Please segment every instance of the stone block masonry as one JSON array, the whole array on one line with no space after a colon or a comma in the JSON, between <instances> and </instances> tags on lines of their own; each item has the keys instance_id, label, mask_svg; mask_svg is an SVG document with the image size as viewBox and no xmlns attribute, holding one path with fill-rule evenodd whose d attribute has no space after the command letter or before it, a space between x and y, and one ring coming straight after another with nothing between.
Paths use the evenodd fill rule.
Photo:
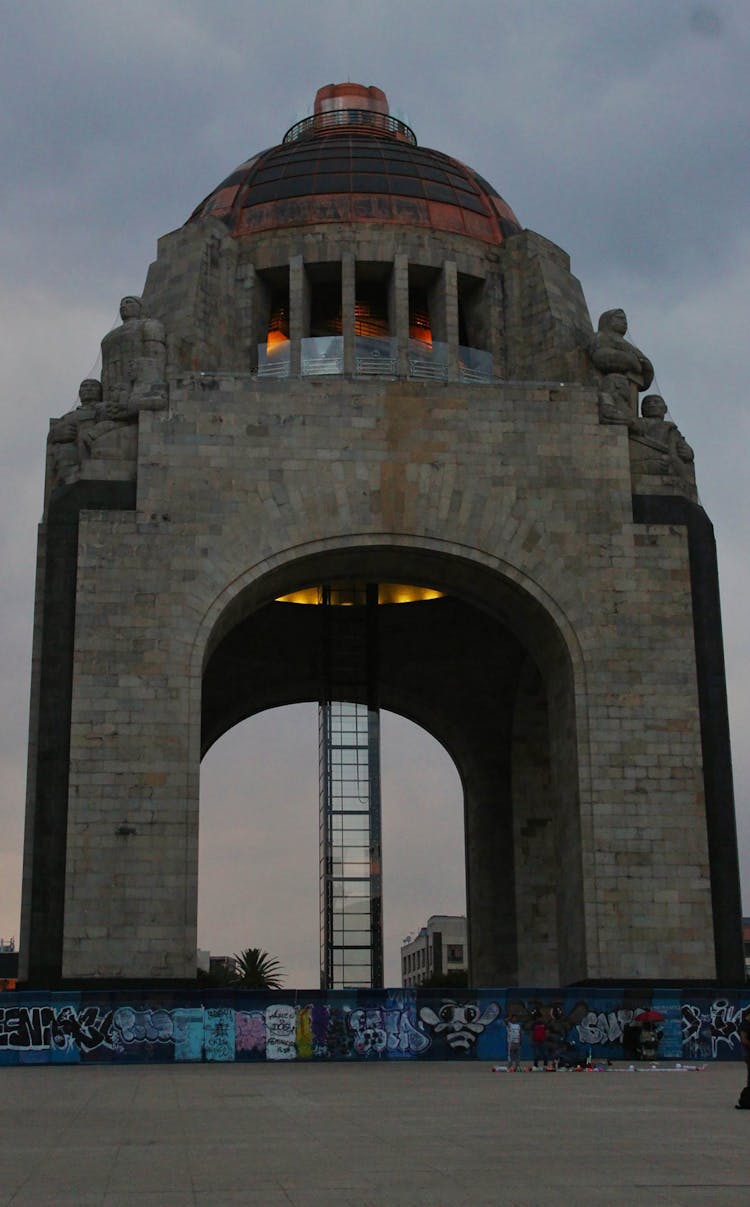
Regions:
<instances>
[{"instance_id":1,"label":"stone block masonry","mask_svg":"<svg viewBox=\"0 0 750 1207\"><path fill-rule=\"evenodd\" d=\"M711 525L698 502L692 449L653 393L653 364L628 338L623 310L604 311L595 332L565 251L521 226L503 199L463 163L416 145L414 134L357 85L333 85L310 120L293 127L284 142L241 165L159 248L142 296L121 300L121 324L102 341L102 380L81 383L79 407L50 423L35 614L20 977L29 987L78 989L133 980L171 989L195 983L200 758L226 730L264 708L325 698L327 641L318 609L281 601L291 593L328 584L401 584L435 589L438 598L379 606L372 685L379 704L424 726L453 757L464 790L469 964L474 985L739 982L745 976L716 556Z\"/></svg>"}]
</instances>

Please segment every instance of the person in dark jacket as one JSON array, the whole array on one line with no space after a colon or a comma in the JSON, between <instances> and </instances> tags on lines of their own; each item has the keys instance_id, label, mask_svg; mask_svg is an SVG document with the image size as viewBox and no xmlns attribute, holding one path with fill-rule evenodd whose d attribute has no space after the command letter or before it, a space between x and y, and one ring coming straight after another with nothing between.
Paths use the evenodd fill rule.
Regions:
<instances>
[{"instance_id":1,"label":"person in dark jacket","mask_svg":"<svg viewBox=\"0 0 750 1207\"><path fill-rule=\"evenodd\" d=\"M541 1016L537 1014L534 1018L531 1029L531 1038L534 1068L538 1068L541 1061L542 1067L545 1063L546 1055L547 1033L546 1026Z\"/></svg>"}]
</instances>

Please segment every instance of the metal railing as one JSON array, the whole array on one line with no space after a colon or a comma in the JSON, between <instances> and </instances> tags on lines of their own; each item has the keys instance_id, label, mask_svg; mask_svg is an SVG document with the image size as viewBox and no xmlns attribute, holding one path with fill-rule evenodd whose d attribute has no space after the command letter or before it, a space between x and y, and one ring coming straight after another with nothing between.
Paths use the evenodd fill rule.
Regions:
<instances>
[{"instance_id":1,"label":"metal railing","mask_svg":"<svg viewBox=\"0 0 750 1207\"><path fill-rule=\"evenodd\" d=\"M408 355L409 377L421 380L436 380L443 381L447 380L448 362L448 346L444 343L435 342L429 343L419 340L410 339L408 346Z\"/></svg>"},{"instance_id":2,"label":"metal railing","mask_svg":"<svg viewBox=\"0 0 750 1207\"><path fill-rule=\"evenodd\" d=\"M393 378L398 377L398 347L395 338L355 336L355 376ZM326 336L301 339L301 376L342 375L344 370L344 342L342 336ZM409 340L407 374L412 379L431 381L448 381L448 345L444 343ZM461 345L458 349L458 380L467 384L493 382L493 363L491 353ZM286 341L269 348L266 342L258 345L258 377L268 379L289 377L291 370L291 341Z\"/></svg>"},{"instance_id":3,"label":"metal railing","mask_svg":"<svg viewBox=\"0 0 750 1207\"><path fill-rule=\"evenodd\" d=\"M390 338L355 336L355 371L358 376L368 376L391 377L396 375L397 359L397 350L396 341Z\"/></svg>"},{"instance_id":4,"label":"metal railing","mask_svg":"<svg viewBox=\"0 0 750 1207\"><path fill-rule=\"evenodd\" d=\"M490 382L493 377L493 363L491 353L478 349L459 345L458 351L459 373L459 380L463 382Z\"/></svg>"},{"instance_id":5,"label":"metal railing","mask_svg":"<svg viewBox=\"0 0 750 1207\"><path fill-rule=\"evenodd\" d=\"M301 343L301 376L339 375L343 374L343 337L336 336L302 338Z\"/></svg>"},{"instance_id":6,"label":"metal railing","mask_svg":"<svg viewBox=\"0 0 750 1207\"><path fill-rule=\"evenodd\" d=\"M258 345L258 376L265 378L282 378L290 376L290 361L291 343L287 341L276 345L269 350L268 345L264 343Z\"/></svg>"},{"instance_id":7,"label":"metal railing","mask_svg":"<svg viewBox=\"0 0 750 1207\"><path fill-rule=\"evenodd\" d=\"M368 110L352 109L341 109L312 115L297 122L287 130L282 141L285 144L316 136L320 134L333 133L346 129L352 129L366 133L384 134L393 136L414 146L418 145L416 135L407 124L392 116Z\"/></svg>"}]
</instances>

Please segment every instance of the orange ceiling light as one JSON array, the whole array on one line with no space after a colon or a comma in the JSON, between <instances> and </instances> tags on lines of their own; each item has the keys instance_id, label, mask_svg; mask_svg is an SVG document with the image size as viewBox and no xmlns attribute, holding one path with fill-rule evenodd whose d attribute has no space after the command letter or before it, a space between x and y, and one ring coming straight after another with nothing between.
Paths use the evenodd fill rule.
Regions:
<instances>
[{"instance_id":1,"label":"orange ceiling light","mask_svg":"<svg viewBox=\"0 0 750 1207\"><path fill-rule=\"evenodd\" d=\"M379 583L378 588L378 604L395 604L428 601L444 597L444 593L436 589L409 584L395 583ZM299 590L277 598L275 602L297 604L321 604L323 599L323 587L316 586ZM346 591L347 584L332 584L339 592ZM351 601L342 601L342 606Z\"/></svg>"},{"instance_id":2,"label":"orange ceiling light","mask_svg":"<svg viewBox=\"0 0 750 1207\"><path fill-rule=\"evenodd\" d=\"M443 597L444 593L435 589L415 585L394 583L380 583L378 587L378 604L421 602Z\"/></svg>"},{"instance_id":3,"label":"orange ceiling light","mask_svg":"<svg viewBox=\"0 0 750 1207\"><path fill-rule=\"evenodd\" d=\"M291 593L277 598L275 602L298 604L317 604L321 603L321 589L317 586L296 591Z\"/></svg>"}]
</instances>

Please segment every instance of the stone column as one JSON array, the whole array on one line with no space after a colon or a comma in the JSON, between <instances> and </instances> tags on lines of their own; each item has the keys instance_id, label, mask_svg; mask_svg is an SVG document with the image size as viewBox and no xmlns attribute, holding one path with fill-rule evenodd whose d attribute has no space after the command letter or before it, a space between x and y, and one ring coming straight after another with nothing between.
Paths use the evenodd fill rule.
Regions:
<instances>
[{"instance_id":1,"label":"stone column","mask_svg":"<svg viewBox=\"0 0 750 1207\"><path fill-rule=\"evenodd\" d=\"M341 268L342 314L343 352L343 370L345 375L353 375L356 367L355 338L356 271L356 263L354 253L345 250L342 254Z\"/></svg>"},{"instance_id":2,"label":"stone column","mask_svg":"<svg viewBox=\"0 0 750 1207\"><path fill-rule=\"evenodd\" d=\"M309 332L310 291L303 256L299 254L291 257L289 263L289 306L290 310L289 321L291 346L290 353L290 376L299 376L301 369L301 341Z\"/></svg>"},{"instance_id":3,"label":"stone column","mask_svg":"<svg viewBox=\"0 0 750 1207\"><path fill-rule=\"evenodd\" d=\"M459 334L458 310L457 269L456 262L446 261L443 267L443 290L445 313L445 341L447 345L447 375L449 380L456 380L458 376L458 356Z\"/></svg>"},{"instance_id":4,"label":"stone column","mask_svg":"<svg viewBox=\"0 0 750 1207\"><path fill-rule=\"evenodd\" d=\"M240 266L237 275L240 284L238 292L239 300L238 326L243 344L242 367L244 371L256 371L258 366L258 345L266 342L268 330L269 306L268 292L263 281L258 275L253 264L247 263Z\"/></svg>"},{"instance_id":5,"label":"stone column","mask_svg":"<svg viewBox=\"0 0 750 1207\"><path fill-rule=\"evenodd\" d=\"M458 310L457 267L455 262L445 260L440 274L429 294L430 314L433 340L447 344L447 375L449 380L455 380L458 375Z\"/></svg>"},{"instance_id":6,"label":"stone column","mask_svg":"<svg viewBox=\"0 0 750 1207\"><path fill-rule=\"evenodd\" d=\"M389 292L389 329L391 338L396 338L396 372L399 377L406 377L408 373L409 306L408 255L397 253L394 259Z\"/></svg>"},{"instance_id":7,"label":"stone column","mask_svg":"<svg viewBox=\"0 0 750 1207\"><path fill-rule=\"evenodd\" d=\"M482 293L485 322L485 347L491 353L493 360L493 372L496 377L506 378L505 327L505 319L503 303L502 282L501 278L493 278L485 283Z\"/></svg>"}]
</instances>

